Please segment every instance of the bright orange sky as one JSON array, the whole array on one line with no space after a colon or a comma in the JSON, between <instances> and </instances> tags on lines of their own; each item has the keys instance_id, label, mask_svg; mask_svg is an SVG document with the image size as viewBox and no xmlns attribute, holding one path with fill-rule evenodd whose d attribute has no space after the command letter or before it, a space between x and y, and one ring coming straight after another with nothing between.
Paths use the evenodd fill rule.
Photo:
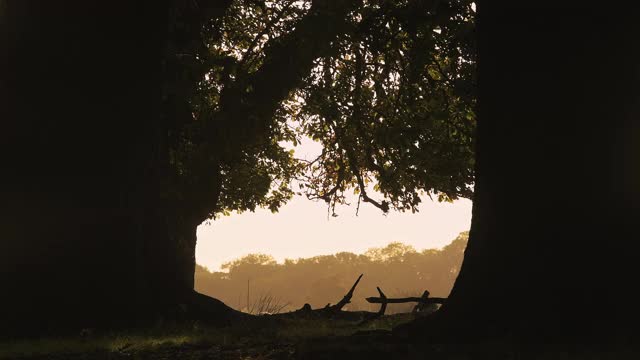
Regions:
<instances>
[{"instance_id":1,"label":"bright orange sky","mask_svg":"<svg viewBox=\"0 0 640 360\"><path fill-rule=\"evenodd\" d=\"M451 242L460 232L469 230L471 218L471 201L464 199L452 203L437 203L425 196L417 214L392 212L385 216L380 210L368 204L362 202L358 216L355 215L357 199L355 195L350 201L353 205L336 208L337 217L328 218L326 203L310 201L301 196L297 196L275 214L266 209L259 209L254 213L235 214L212 221L210 225L200 225L197 232L198 239L196 251L196 262L216 272L222 264L251 253L263 253L271 255L280 262L287 258L311 257L317 255L331 254L343 251L361 253L372 247L381 247L396 240L412 246L419 250L429 248L439 248ZM308 139L295 149L295 156L309 160L321 152L320 145ZM374 195L372 188L367 192Z\"/></svg>"}]
</instances>

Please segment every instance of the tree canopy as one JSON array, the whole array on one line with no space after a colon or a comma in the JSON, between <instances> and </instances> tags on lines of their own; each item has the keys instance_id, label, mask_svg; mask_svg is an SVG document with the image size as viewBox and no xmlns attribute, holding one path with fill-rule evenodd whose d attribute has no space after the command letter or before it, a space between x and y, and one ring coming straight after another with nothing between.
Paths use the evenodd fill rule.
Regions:
<instances>
[{"instance_id":1,"label":"tree canopy","mask_svg":"<svg viewBox=\"0 0 640 360\"><path fill-rule=\"evenodd\" d=\"M271 1L236 0L223 2L184 2L172 9L172 25L164 63L165 83L163 94L168 162L167 179L163 189L164 199L180 209L190 209L200 221L233 211L253 210L259 206L275 211L298 191L310 198L324 200L334 209L336 204L345 203L348 190L385 212L391 209L416 211L423 195L436 196L439 201L450 201L459 197L470 197L473 180L472 134L475 123L474 70L475 66L474 13L472 2L467 0L447 1ZM298 145L303 138L310 138L322 145L322 152L315 160L297 159L290 147ZM379 194L368 193L371 183Z\"/></svg>"},{"instance_id":2,"label":"tree canopy","mask_svg":"<svg viewBox=\"0 0 640 360\"><path fill-rule=\"evenodd\" d=\"M1 16L7 35L3 81L3 117L8 119L2 146L6 166L3 229L6 238L7 274L22 274L6 281L11 313L5 329L18 325L27 331L40 322L72 326L88 321L111 323L130 316L150 319L165 306L194 301L193 282L197 225L220 214L266 207L275 211L297 192L337 205L349 191L358 191L361 199L383 209L416 210L423 192L446 200L469 195L472 176L471 134L474 126L474 75L473 12L470 1L248 0L182 0L59 5L44 1L6 2ZM316 161L297 160L289 148L309 136L325 149ZM53 277L45 300L26 286L42 272L46 268ZM31 311L36 300L50 304L37 313ZM81 301L88 296L100 300L100 305ZM375 184L380 194L366 190ZM30 226L39 218L43 226Z\"/></svg>"}]
</instances>

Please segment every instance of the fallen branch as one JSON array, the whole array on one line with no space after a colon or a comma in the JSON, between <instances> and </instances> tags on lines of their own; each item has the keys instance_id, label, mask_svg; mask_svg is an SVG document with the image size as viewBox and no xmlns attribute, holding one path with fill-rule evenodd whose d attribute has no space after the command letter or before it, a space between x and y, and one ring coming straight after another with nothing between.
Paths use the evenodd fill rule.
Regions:
<instances>
[{"instance_id":1,"label":"fallen branch","mask_svg":"<svg viewBox=\"0 0 640 360\"><path fill-rule=\"evenodd\" d=\"M378 291L380 296L379 299L381 299L381 307L378 312L378 313L373 314L364 318L359 324L359 326L364 324L368 322L383 316L386 310L388 302L387 303L387 298L380 288L376 287Z\"/></svg>"},{"instance_id":2,"label":"fallen branch","mask_svg":"<svg viewBox=\"0 0 640 360\"><path fill-rule=\"evenodd\" d=\"M365 299L370 303L379 303L384 304L397 303L416 302L424 304L444 304L447 298L436 297L424 299L420 297L393 298L370 297Z\"/></svg>"},{"instance_id":3,"label":"fallen branch","mask_svg":"<svg viewBox=\"0 0 640 360\"><path fill-rule=\"evenodd\" d=\"M371 313L360 311L354 312L342 311L343 307L351 302L355 290L361 279L363 274L360 275L350 289L339 302L334 305L328 304L325 307L317 309L312 309L310 305L306 304L301 308L291 312L272 315L278 317L291 317L302 316L338 318L346 320L354 320L361 319Z\"/></svg>"},{"instance_id":4,"label":"fallen branch","mask_svg":"<svg viewBox=\"0 0 640 360\"><path fill-rule=\"evenodd\" d=\"M425 290L421 297L390 298L387 298L380 288L376 287L380 295L379 297L369 297L365 299L370 303L381 303L381 308L377 313L364 319L360 324L361 325L378 318L384 315L388 304L393 303L398 303L415 302L419 303L413 308L413 313L424 311L426 305L433 304L443 304L447 298L436 297L432 298L429 297L429 291Z\"/></svg>"},{"instance_id":5,"label":"fallen branch","mask_svg":"<svg viewBox=\"0 0 640 360\"><path fill-rule=\"evenodd\" d=\"M355 282L349 291L336 305L332 306L327 306L327 309L329 309L332 311L339 311L347 304L351 302L352 301L350 301L353 295L354 291L363 275L364 274L360 274L360 275Z\"/></svg>"},{"instance_id":6,"label":"fallen branch","mask_svg":"<svg viewBox=\"0 0 640 360\"><path fill-rule=\"evenodd\" d=\"M431 305L435 303L433 302L429 303L428 300L430 294L428 290L425 290L421 298L422 300L415 305L412 311L412 313L416 313L425 311L427 309L428 305ZM438 299L440 298L436 298L434 299Z\"/></svg>"},{"instance_id":7,"label":"fallen branch","mask_svg":"<svg viewBox=\"0 0 640 360\"><path fill-rule=\"evenodd\" d=\"M418 304L413 308L413 313L424 311L429 304L443 304L446 299L438 297L430 298L429 291L424 291L421 297L392 298L388 298L380 288L376 287L380 297L369 297L365 299L370 303L379 303L381 306L378 312L360 311L343 311L344 306L350 303L356 288L364 274L360 274L350 289L339 302L334 305L328 304L324 308L312 309L310 305L306 304L300 309L290 312L271 315L270 317L274 319L298 317L342 319L342 320L355 321L360 320L359 326L385 315L388 304L397 303L415 302Z\"/></svg>"}]
</instances>

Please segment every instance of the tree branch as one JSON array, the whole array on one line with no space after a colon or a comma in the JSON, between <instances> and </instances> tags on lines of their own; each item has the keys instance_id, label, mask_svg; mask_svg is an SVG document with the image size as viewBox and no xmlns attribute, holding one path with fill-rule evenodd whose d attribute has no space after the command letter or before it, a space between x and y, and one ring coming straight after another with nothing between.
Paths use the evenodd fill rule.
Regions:
<instances>
[{"instance_id":1,"label":"tree branch","mask_svg":"<svg viewBox=\"0 0 640 360\"><path fill-rule=\"evenodd\" d=\"M347 15L357 0L335 1L314 1L308 14L297 22L294 30L267 43L265 47L265 59L259 69L247 78L243 78L241 83L235 82L224 88L221 95L221 121L216 121L211 130L213 133L222 134L222 142L233 141L232 148L240 148L246 144L255 142L268 136L272 118L280 104L313 68L315 59L323 56L330 50L332 41L340 34L346 31Z\"/></svg>"},{"instance_id":2,"label":"tree branch","mask_svg":"<svg viewBox=\"0 0 640 360\"><path fill-rule=\"evenodd\" d=\"M346 304L350 303L350 301L353 295L355 289L363 275L364 274L360 274L360 275L355 282L349 291L343 298L342 300L335 305L331 307L332 312L333 311L340 311Z\"/></svg>"},{"instance_id":3,"label":"tree branch","mask_svg":"<svg viewBox=\"0 0 640 360\"><path fill-rule=\"evenodd\" d=\"M378 313L373 314L367 317L360 322L359 325L362 325L375 319L379 318L383 316L386 310L387 306L387 302L382 302L381 308L379 309ZM381 287L376 287L377 291L379 292L380 298L381 299L386 300L387 298L380 288Z\"/></svg>"},{"instance_id":4,"label":"tree branch","mask_svg":"<svg viewBox=\"0 0 640 360\"><path fill-rule=\"evenodd\" d=\"M256 35L248 47L242 59L239 64L238 68L242 69L249 59L253 52L253 49L262 36L266 34L282 17L287 9L293 4L294 0L291 0L285 4L282 8L265 26L265 28Z\"/></svg>"},{"instance_id":5,"label":"tree branch","mask_svg":"<svg viewBox=\"0 0 640 360\"><path fill-rule=\"evenodd\" d=\"M444 304L447 298L437 297L432 297L425 299L421 297L390 298L374 297L369 297L365 300L370 303L377 303L384 304L397 303L416 302L424 304Z\"/></svg>"},{"instance_id":6,"label":"tree branch","mask_svg":"<svg viewBox=\"0 0 640 360\"><path fill-rule=\"evenodd\" d=\"M367 195L365 185L360 171L355 163L354 159L353 149L347 147L345 150L347 154L347 159L353 173L356 178L358 185L360 189L360 195L363 201L370 203L381 210L386 214L389 210L389 205L387 201L378 202Z\"/></svg>"}]
</instances>

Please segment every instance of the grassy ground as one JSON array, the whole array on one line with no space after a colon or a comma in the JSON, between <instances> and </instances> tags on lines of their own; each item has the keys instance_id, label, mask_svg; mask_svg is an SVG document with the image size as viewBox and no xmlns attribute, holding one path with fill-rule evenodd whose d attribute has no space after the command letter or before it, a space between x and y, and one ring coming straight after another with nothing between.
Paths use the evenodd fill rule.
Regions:
<instances>
[{"instance_id":1,"label":"grassy ground","mask_svg":"<svg viewBox=\"0 0 640 360\"><path fill-rule=\"evenodd\" d=\"M188 358L200 359L217 358L225 359L244 358L249 359L294 358L295 346L311 339L327 337L341 337L351 335L359 331L389 330L394 326L410 320L412 316L408 315L387 316L362 326L354 322L324 319L281 319L276 322L264 321L238 323L226 328L212 328L195 324L176 326L168 326L117 332L94 332L90 330L80 330L76 336L22 340L5 340L0 342L0 359L135 359Z\"/></svg>"},{"instance_id":2,"label":"grassy ground","mask_svg":"<svg viewBox=\"0 0 640 360\"><path fill-rule=\"evenodd\" d=\"M487 342L479 344L428 344L417 341L403 342L391 336L388 330L401 323L411 320L410 313L384 317L363 326L358 326L353 322L318 319L314 320L304 319L239 323L227 328L210 328L197 325L168 326L111 333L95 333L84 331L76 336L0 342L0 359L43 359L107 359L111 360L130 359L275 359L335 360L344 359L390 360L397 359L516 360L551 360L640 359L640 354L632 344L621 346L603 346L595 344L573 345L555 345L541 344L517 345L504 341Z\"/></svg>"}]
</instances>

